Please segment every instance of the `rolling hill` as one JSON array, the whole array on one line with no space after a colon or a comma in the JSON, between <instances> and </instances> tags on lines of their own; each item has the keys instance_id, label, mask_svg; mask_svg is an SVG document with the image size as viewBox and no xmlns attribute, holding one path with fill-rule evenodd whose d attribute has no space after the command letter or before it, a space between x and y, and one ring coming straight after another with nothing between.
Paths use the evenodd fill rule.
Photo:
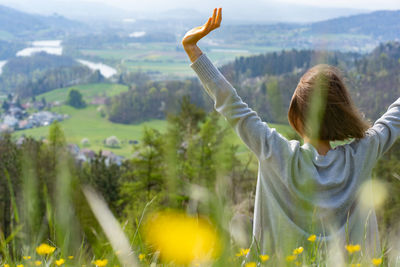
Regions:
<instances>
[{"instance_id":1,"label":"rolling hill","mask_svg":"<svg viewBox=\"0 0 400 267\"><path fill-rule=\"evenodd\" d=\"M73 21L59 15L45 16L25 13L5 6L0 5L0 39L5 39L9 40L18 39L22 39L31 40L37 38L58 38L69 32L78 32L83 30L86 26L79 22Z\"/></svg>"}]
</instances>

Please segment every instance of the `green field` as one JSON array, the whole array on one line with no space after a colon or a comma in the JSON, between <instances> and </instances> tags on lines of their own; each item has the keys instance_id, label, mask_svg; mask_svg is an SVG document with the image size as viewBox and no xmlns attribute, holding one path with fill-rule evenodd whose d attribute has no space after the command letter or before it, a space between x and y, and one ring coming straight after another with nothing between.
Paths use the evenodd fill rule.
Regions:
<instances>
[{"instance_id":1,"label":"green field","mask_svg":"<svg viewBox=\"0 0 400 267\"><path fill-rule=\"evenodd\" d=\"M101 116L97 105L90 105L83 109L78 109L65 105L52 107L51 111L61 114L66 114L70 117L60 124L66 136L68 143L81 144L82 139L88 138L90 142L89 148L95 151L104 150L111 150L116 154L121 156L130 157L132 153L132 147L128 142L135 140L140 141L142 137L144 127L150 127L158 130L161 132L165 132L167 128L167 122L164 120L153 120L146 122L130 125L112 123L108 119ZM127 86L115 84L106 84L94 84L82 85L71 87L80 91L84 98L88 103L97 96L112 96L128 90ZM61 103L67 99L69 88L61 88L38 96L37 99L45 98L47 102L59 101ZM49 127L40 127L16 132L14 136L18 137L22 135L31 136L37 139L46 138L48 135ZM113 149L104 146L102 141L111 136L115 136L121 141L121 148ZM247 153L247 149L235 134L230 134L226 137L231 138L233 143L240 145L239 150L240 153ZM275 128L284 135L288 135L292 131L288 125L282 125L270 124L270 127ZM222 126L226 125L225 120L221 120Z\"/></svg>"},{"instance_id":2,"label":"green field","mask_svg":"<svg viewBox=\"0 0 400 267\"><path fill-rule=\"evenodd\" d=\"M128 157L131 155L132 147L128 142L131 140L140 140L141 138L144 126L146 126L160 130L162 133L166 128L166 121L159 120L155 120L135 125L125 125L112 123L105 118L102 118L97 111L97 107L92 105L84 109L75 109L69 106L62 106L53 108L52 111L62 114L68 114L70 117L66 120L60 123L68 142L80 145L81 140L84 138L88 138L90 142L90 146L88 148L95 151L104 150L111 150L116 154ZM22 134L36 138L46 138L50 127L40 127L16 132L15 136L21 136ZM121 148L115 149L108 148L103 145L103 140L111 136L115 136L121 141Z\"/></svg>"},{"instance_id":3,"label":"green field","mask_svg":"<svg viewBox=\"0 0 400 267\"><path fill-rule=\"evenodd\" d=\"M60 123L68 142L80 145L83 138L88 138L90 142L89 148L95 151L104 150L110 150L119 155L126 157L130 157L132 153L132 147L129 143L130 140L136 140L140 141L142 136L144 127L151 127L165 133L168 123L164 120L153 120L137 124L130 125L116 124L111 122L105 118L102 118L97 110L97 106L91 105L84 109L77 109L64 105L52 108L52 111L62 114L67 114L71 117ZM15 136L19 137L20 135L31 136L37 139L44 138L48 136L49 127L40 127L16 132ZM121 141L121 148L115 149L108 148L103 145L103 140L114 135ZM280 125L270 124L270 127L277 128L278 131L285 135L291 131L289 126L285 125ZM246 152L247 150L240 140L234 135L229 135L233 143L241 145L238 152Z\"/></svg>"},{"instance_id":4,"label":"green field","mask_svg":"<svg viewBox=\"0 0 400 267\"><path fill-rule=\"evenodd\" d=\"M194 76L194 73L191 69L189 59L179 44L169 43L148 43L144 44L138 43L132 43L126 47L119 49L84 49L79 51L84 55L92 59L99 60L118 68L133 71L143 71L157 73L174 77L183 77ZM243 48L219 47L216 49L206 46L203 50L210 57L212 61L218 65L222 65L234 60L238 56L248 56L269 51L276 51L280 49L273 47L247 47Z\"/></svg>"},{"instance_id":5,"label":"green field","mask_svg":"<svg viewBox=\"0 0 400 267\"><path fill-rule=\"evenodd\" d=\"M128 86L118 84L98 83L100 84L95 84L79 85L66 88L62 88L51 91L40 95L36 97L38 99L45 98L47 102L54 102L56 101L63 102L67 100L69 90L72 88L79 90L82 95L86 101L90 102L90 101L97 96L112 96L117 95L128 90Z\"/></svg>"}]
</instances>

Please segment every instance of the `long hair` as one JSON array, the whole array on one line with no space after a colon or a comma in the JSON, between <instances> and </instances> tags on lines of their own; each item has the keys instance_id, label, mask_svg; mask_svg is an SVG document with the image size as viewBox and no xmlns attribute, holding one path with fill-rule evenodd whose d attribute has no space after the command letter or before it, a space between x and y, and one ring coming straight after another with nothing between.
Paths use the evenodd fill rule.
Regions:
<instances>
[{"instance_id":1,"label":"long hair","mask_svg":"<svg viewBox=\"0 0 400 267\"><path fill-rule=\"evenodd\" d=\"M292 97L288 113L289 124L299 133L303 136L331 141L340 140L345 140L351 138L363 138L365 135L365 131L369 128L369 124L363 118L351 99L348 90L343 81L340 71L336 68L332 66L321 64L309 69L302 77Z\"/></svg>"}]
</instances>

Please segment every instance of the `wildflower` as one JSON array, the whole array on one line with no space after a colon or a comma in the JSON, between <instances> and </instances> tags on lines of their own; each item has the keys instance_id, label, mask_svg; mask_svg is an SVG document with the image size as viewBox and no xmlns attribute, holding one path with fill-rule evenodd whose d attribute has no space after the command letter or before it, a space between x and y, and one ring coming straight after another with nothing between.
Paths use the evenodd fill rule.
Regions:
<instances>
[{"instance_id":1,"label":"wildflower","mask_svg":"<svg viewBox=\"0 0 400 267\"><path fill-rule=\"evenodd\" d=\"M294 249L293 253L294 255L298 255L302 253L304 250L304 248L303 247L299 247L295 249Z\"/></svg>"},{"instance_id":2,"label":"wildflower","mask_svg":"<svg viewBox=\"0 0 400 267\"><path fill-rule=\"evenodd\" d=\"M94 261L94 264L99 267L103 267L107 265L108 261L107 259L102 259L104 260L98 260Z\"/></svg>"},{"instance_id":3,"label":"wildflower","mask_svg":"<svg viewBox=\"0 0 400 267\"><path fill-rule=\"evenodd\" d=\"M347 251L351 254L355 252L361 251L359 250L361 249L360 245L356 244L358 245L354 245L350 244L351 245L346 245L345 247Z\"/></svg>"},{"instance_id":4,"label":"wildflower","mask_svg":"<svg viewBox=\"0 0 400 267\"><path fill-rule=\"evenodd\" d=\"M269 256L267 255L261 255L259 256L261 261L264 262L268 261L269 260Z\"/></svg>"},{"instance_id":5,"label":"wildflower","mask_svg":"<svg viewBox=\"0 0 400 267\"><path fill-rule=\"evenodd\" d=\"M40 255L47 255L53 253L55 251L55 247L49 246L51 245L45 244L44 243L42 244L36 248L36 252Z\"/></svg>"},{"instance_id":6,"label":"wildflower","mask_svg":"<svg viewBox=\"0 0 400 267\"><path fill-rule=\"evenodd\" d=\"M16 267L24 267L24 265L23 264L20 264L16 265Z\"/></svg>"},{"instance_id":7,"label":"wildflower","mask_svg":"<svg viewBox=\"0 0 400 267\"><path fill-rule=\"evenodd\" d=\"M351 267L359 267L362 265L359 263L355 264L351 264Z\"/></svg>"},{"instance_id":8,"label":"wildflower","mask_svg":"<svg viewBox=\"0 0 400 267\"><path fill-rule=\"evenodd\" d=\"M290 262L294 261L297 257L296 255L291 255L286 257L286 261Z\"/></svg>"},{"instance_id":9,"label":"wildflower","mask_svg":"<svg viewBox=\"0 0 400 267\"><path fill-rule=\"evenodd\" d=\"M139 254L138 257L140 261L143 261L145 258L145 254Z\"/></svg>"},{"instance_id":10,"label":"wildflower","mask_svg":"<svg viewBox=\"0 0 400 267\"><path fill-rule=\"evenodd\" d=\"M250 249L244 249L242 248L239 253L236 254L237 257L244 256L245 256L249 253Z\"/></svg>"},{"instance_id":11,"label":"wildflower","mask_svg":"<svg viewBox=\"0 0 400 267\"><path fill-rule=\"evenodd\" d=\"M249 262L245 264L245 267L255 267L258 265L254 262Z\"/></svg>"},{"instance_id":12,"label":"wildflower","mask_svg":"<svg viewBox=\"0 0 400 267\"><path fill-rule=\"evenodd\" d=\"M10 265L8 264L4 264L4 267L10 267Z\"/></svg>"},{"instance_id":13,"label":"wildflower","mask_svg":"<svg viewBox=\"0 0 400 267\"><path fill-rule=\"evenodd\" d=\"M23 256L23 259L26 260L30 260L31 258L31 256Z\"/></svg>"},{"instance_id":14,"label":"wildflower","mask_svg":"<svg viewBox=\"0 0 400 267\"><path fill-rule=\"evenodd\" d=\"M72 260L73 258L74 260L74 256L68 256L68 259Z\"/></svg>"},{"instance_id":15,"label":"wildflower","mask_svg":"<svg viewBox=\"0 0 400 267\"><path fill-rule=\"evenodd\" d=\"M382 258L373 258L372 260L372 264L376 266L380 265L382 262Z\"/></svg>"},{"instance_id":16,"label":"wildflower","mask_svg":"<svg viewBox=\"0 0 400 267\"><path fill-rule=\"evenodd\" d=\"M203 262L211 260L217 257L221 250L221 245L215 228L205 219L197 217L193 217L181 212L159 212L149 217L144 224L144 233L145 241L155 249L160 252L160 257L163 262L174 262L178 265L187 265L193 262Z\"/></svg>"},{"instance_id":17,"label":"wildflower","mask_svg":"<svg viewBox=\"0 0 400 267\"><path fill-rule=\"evenodd\" d=\"M34 262L35 267L36 266L40 266L42 263L43 262L38 260Z\"/></svg>"},{"instance_id":18,"label":"wildflower","mask_svg":"<svg viewBox=\"0 0 400 267\"><path fill-rule=\"evenodd\" d=\"M65 260L63 258L59 258L61 259L55 261L55 264L58 266L60 266L65 263Z\"/></svg>"},{"instance_id":19,"label":"wildflower","mask_svg":"<svg viewBox=\"0 0 400 267\"><path fill-rule=\"evenodd\" d=\"M314 235L310 235L307 240L311 242L315 242L316 240L316 235L312 234Z\"/></svg>"}]
</instances>

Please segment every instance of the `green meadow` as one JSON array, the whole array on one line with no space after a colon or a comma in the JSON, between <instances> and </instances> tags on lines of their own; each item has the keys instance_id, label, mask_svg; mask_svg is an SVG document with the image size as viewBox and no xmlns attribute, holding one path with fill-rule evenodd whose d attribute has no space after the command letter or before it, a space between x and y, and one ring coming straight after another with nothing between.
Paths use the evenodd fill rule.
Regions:
<instances>
[{"instance_id":1,"label":"green meadow","mask_svg":"<svg viewBox=\"0 0 400 267\"><path fill-rule=\"evenodd\" d=\"M57 101L62 102L66 101L68 96L69 90L72 88L79 90L82 95L86 101L91 101L94 97L111 96L117 95L128 90L128 86L118 84L100 83L97 84L93 84L79 85L65 88L61 88L57 89L51 91L40 95L36 97L38 99L45 98L47 102L53 102Z\"/></svg>"},{"instance_id":2,"label":"green meadow","mask_svg":"<svg viewBox=\"0 0 400 267\"><path fill-rule=\"evenodd\" d=\"M92 105L84 109L77 109L64 105L59 107L54 107L51 111L63 114L68 114L69 118L60 123L66 137L68 143L80 144L83 138L88 138L90 142L90 146L86 147L95 151L106 150L113 151L115 154L128 157L132 154L132 147L129 143L130 140L140 140L143 132L143 128L147 126L164 132L167 124L166 121L160 120L154 120L134 125L129 125L115 124L100 116L96 106ZM46 138L50 127L40 127L16 132L17 136L25 135L26 136L31 136L35 138ZM108 148L103 145L103 140L111 136L116 136L121 143L121 148Z\"/></svg>"},{"instance_id":3,"label":"green meadow","mask_svg":"<svg viewBox=\"0 0 400 267\"><path fill-rule=\"evenodd\" d=\"M183 77L194 76L194 73L189 66L190 62L180 45L172 43L152 43L148 44L132 43L123 48L115 49L86 49L80 50L81 54L93 60L99 60L118 68L133 71L142 71L166 75L170 77ZM253 54L271 51L276 51L280 48L272 47L259 47L252 46L241 48L219 47L216 49L205 47L204 52L218 65L222 65L231 61L240 56L249 56Z\"/></svg>"}]
</instances>

